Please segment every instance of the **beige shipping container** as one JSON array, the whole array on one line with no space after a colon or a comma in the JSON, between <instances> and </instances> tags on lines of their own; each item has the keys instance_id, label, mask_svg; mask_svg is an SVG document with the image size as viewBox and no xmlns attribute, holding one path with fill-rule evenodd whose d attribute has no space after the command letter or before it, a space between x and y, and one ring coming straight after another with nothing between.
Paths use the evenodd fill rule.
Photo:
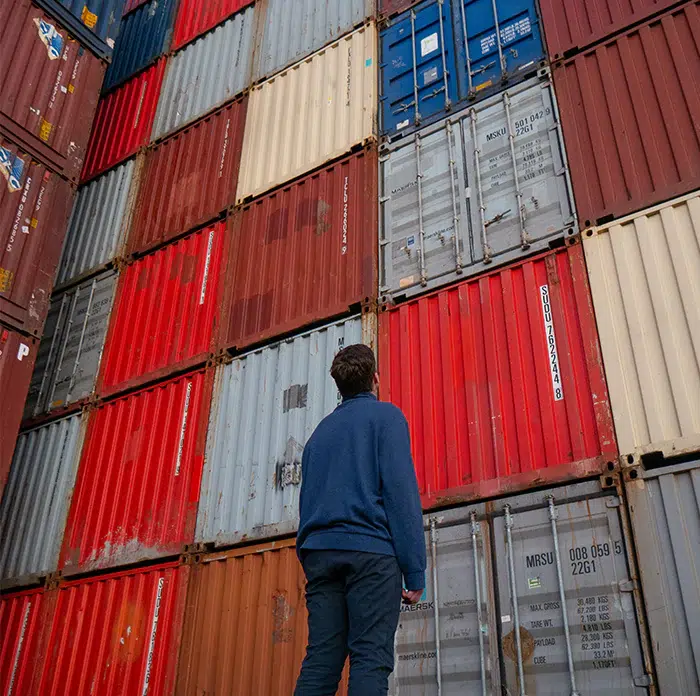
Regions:
<instances>
[{"instance_id":1,"label":"beige shipping container","mask_svg":"<svg viewBox=\"0 0 700 696\"><path fill-rule=\"evenodd\" d=\"M369 23L251 89L236 200L240 203L310 171L328 161L341 156L374 136L376 132L377 88L377 33L375 23Z\"/></svg>"},{"instance_id":2,"label":"beige shipping container","mask_svg":"<svg viewBox=\"0 0 700 696\"><path fill-rule=\"evenodd\" d=\"M700 447L700 191L672 201L584 232L584 247L620 454L625 464L633 464L643 456L676 456Z\"/></svg>"}]
</instances>

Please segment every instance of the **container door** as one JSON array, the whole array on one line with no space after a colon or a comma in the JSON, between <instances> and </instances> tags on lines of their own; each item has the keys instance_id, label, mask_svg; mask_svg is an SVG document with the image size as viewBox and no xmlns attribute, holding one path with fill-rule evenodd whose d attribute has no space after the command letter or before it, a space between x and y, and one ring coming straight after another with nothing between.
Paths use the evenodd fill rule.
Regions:
<instances>
[{"instance_id":1,"label":"container door","mask_svg":"<svg viewBox=\"0 0 700 696\"><path fill-rule=\"evenodd\" d=\"M502 658L507 691L511 694L560 695L566 693L595 696L647 693L648 678L644 672L633 596L620 517L620 499L615 495L583 498L570 503L542 493L520 497L513 507L499 504L497 508L502 514L494 519L495 562L502 629Z\"/></svg>"}]
</instances>

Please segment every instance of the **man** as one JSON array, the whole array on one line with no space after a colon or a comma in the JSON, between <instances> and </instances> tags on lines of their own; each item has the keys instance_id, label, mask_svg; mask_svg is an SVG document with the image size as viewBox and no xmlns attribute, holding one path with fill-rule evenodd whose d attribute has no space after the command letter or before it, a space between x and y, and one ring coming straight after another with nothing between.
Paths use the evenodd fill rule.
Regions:
<instances>
[{"instance_id":1,"label":"man","mask_svg":"<svg viewBox=\"0 0 700 696\"><path fill-rule=\"evenodd\" d=\"M305 447L302 459L302 481L297 551L307 579L306 600L309 617L309 642L294 696L334 696L348 653L350 657L350 696L385 696L394 662L394 639L402 602L417 603L425 585L426 554L420 500L411 454L407 422L398 407L377 401L378 378L373 350L363 345L351 345L340 351L332 362L331 374L343 399L341 404L320 423Z\"/></svg>"}]
</instances>

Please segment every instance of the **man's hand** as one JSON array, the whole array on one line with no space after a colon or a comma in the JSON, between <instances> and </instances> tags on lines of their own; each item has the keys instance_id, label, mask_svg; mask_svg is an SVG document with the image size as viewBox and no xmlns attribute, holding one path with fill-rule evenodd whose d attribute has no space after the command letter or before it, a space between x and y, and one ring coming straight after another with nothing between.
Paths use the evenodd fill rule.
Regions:
<instances>
[{"instance_id":1,"label":"man's hand","mask_svg":"<svg viewBox=\"0 0 700 696\"><path fill-rule=\"evenodd\" d=\"M415 605L420 599L423 593L423 590L410 590L402 589L402 600L404 604L411 605Z\"/></svg>"}]
</instances>

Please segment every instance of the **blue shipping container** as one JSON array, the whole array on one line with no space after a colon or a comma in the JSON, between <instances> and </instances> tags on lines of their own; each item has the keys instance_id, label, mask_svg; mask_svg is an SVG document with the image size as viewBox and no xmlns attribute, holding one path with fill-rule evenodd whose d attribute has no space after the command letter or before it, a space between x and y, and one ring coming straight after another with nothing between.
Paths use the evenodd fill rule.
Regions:
<instances>
[{"instance_id":1,"label":"blue shipping container","mask_svg":"<svg viewBox=\"0 0 700 696\"><path fill-rule=\"evenodd\" d=\"M103 92L108 91L150 65L161 55L167 51L171 40L176 0L152 0L124 16L116 44L112 61L105 76Z\"/></svg>"},{"instance_id":2,"label":"blue shipping container","mask_svg":"<svg viewBox=\"0 0 700 696\"><path fill-rule=\"evenodd\" d=\"M388 27L381 32L381 99L380 104L381 134L392 136L402 134L442 116L462 102L482 98L531 74L545 58L535 0L427 0L393 19Z\"/></svg>"}]
</instances>

